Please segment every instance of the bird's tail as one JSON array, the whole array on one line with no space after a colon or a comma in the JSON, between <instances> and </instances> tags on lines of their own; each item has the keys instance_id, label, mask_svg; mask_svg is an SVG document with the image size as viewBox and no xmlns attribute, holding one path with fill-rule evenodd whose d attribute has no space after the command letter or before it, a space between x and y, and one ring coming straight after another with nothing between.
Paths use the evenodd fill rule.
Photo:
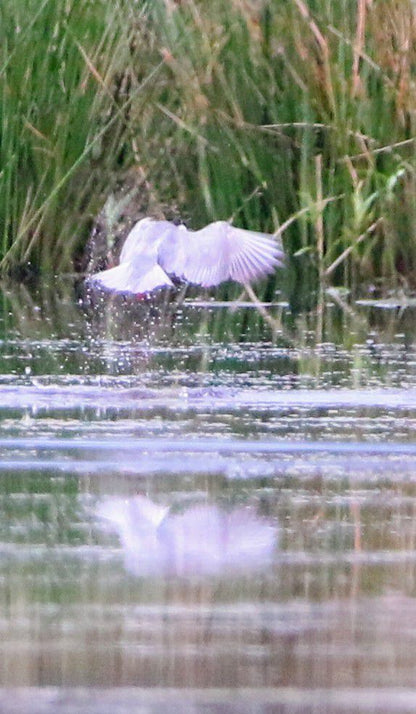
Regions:
<instances>
[{"instance_id":1,"label":"bird's tail","mask_svg":"<svg viewBox=\"0 0 416 714\"><path fill-rule=\"evenodd\" d=\"M132 262L124 262L117 266L92 275L88 278L88 282L95 283L108 290L117 292L137 294L146 294L151 292L155 289L167 286L173 286L172 282L168 276L158 264L154 264L146 273L138 270Z\"/></svg>"}]
</instances>

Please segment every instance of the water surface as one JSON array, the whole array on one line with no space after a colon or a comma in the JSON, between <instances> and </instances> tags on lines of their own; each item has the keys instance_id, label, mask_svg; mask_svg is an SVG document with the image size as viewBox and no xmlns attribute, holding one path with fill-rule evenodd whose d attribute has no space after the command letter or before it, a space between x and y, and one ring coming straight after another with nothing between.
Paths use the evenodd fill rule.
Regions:
<instances>
[{"instance_id":1,"label":"water surface","mask_svg":"<svg viewBox=\"0 0 416 714\"><path fill-rule=\"evenodd\" d=\"M294 316L283 303L267 308L278 326L273 334L250 306L141 304L119 299L85 305L71 286L58 286L53 293L4 288L0 328L0 711L135 711L140 705L150 712L414 712L416 593L416 352L413 308L383 311L372 305L350 305L348 310L328 300L321 312Z\"/></svg>"}]
</instances>

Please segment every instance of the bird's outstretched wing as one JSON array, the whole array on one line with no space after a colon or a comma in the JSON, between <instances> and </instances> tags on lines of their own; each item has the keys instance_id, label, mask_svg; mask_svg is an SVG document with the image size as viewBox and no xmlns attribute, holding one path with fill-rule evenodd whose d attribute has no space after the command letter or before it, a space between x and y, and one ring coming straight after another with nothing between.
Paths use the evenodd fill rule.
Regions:
<instances>
[{"instance_id":1,"label":"bird's outstretched wing","mask_svg":"<svg viewBox=\"0 0 416 714\"><path fill-rule=\"evenodd\" d=\"M236 228L223 220L210 224L200 231L188 231L183 228L177 231L173 239L162 241L159 251L159 263L166 272L193 283L206 287L213 286L230 279L244 284L258 279L283 264L283 253L277 239L270 235Z\"/></svg>"},{"instance_id":2,"label":"bird's outstretched wing","mask_svg":"<svg viewBox=\"0 0 416 714\"><path fill-rule=\"evenodd\" d=\"M227 233L227 239L229 243L230 257L230 278L241 283L245 283L250 282L273 272L278 267L282 267L284 256L281 246L277 238L267 234L245 230L229 226Z\"/></svg>"}]
</instances>

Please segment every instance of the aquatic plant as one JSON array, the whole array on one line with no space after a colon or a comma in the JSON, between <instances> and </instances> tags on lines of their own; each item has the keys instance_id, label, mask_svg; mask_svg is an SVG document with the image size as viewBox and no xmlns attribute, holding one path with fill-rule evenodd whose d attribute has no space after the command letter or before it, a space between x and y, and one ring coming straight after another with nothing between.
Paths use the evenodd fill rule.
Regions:
<instances>
[{"instance_id":1,"label":"aquatic plant","mask_svg":"<svg viewBox=\"0 0 416 714\"><path fill-rule=\"evenodd\" d=\"M6 271L28 266L45 271L69 271L78 266L93 221L106 201L126 179L137 187L133 220L164 205L173 206L194 230L213 220L230 218L241 227L272 232L292 218L283 235L286 251L294 256L288 281L294 303L300 298L299 283L306 290L320 282L351 287L383 279L384 286L413 281L416 258L415 231L416 213L414 143L415 130L414 67L416 47L415 10L410 0L388 3L311 0L247 0L243 2L184 0L67 2L4 0L0 8L1 156L0 178L1 270ZM273 278L265 282L261 297L272 298L278 286ZM235 297L235 288L225 288L221 294Z\"/></svg>"}]
</instances>

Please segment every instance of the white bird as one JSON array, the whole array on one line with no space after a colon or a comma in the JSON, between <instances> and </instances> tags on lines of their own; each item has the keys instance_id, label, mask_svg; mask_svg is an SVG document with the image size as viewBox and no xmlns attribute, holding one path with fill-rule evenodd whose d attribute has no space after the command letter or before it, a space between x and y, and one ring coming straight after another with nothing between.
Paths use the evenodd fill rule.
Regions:
<instances>
[{"instance_id":1,"label":"white bird","mask_svg":"<svg viewBox=\"0 0 416 714\"><path fill-rule=\"evenodd\" d=\"M258 516L250 509L238 508L228 512L212 504L193 505L180 512L173 512L143 496L138 495L126 499L110 497L100 502L96 514L107 523L110 530L116 532L122 545L125 567L133 575L165 575L179 576L197 574L217 574L233 571L246 572L261 569L272 562L277 536L276 524Z\"/></svg>"},{"instance_id":2,"label":"white bird","mask_svg":"<svg viewBox=\"0 0 416 714\"><path fill-rule=\"evenodd\" d=\"M139 294L149 293L158 288L174 285L170 276L189 283L207 287L215 286L224 281L233 280L243 284L249 283L273 271L283 265L284 255L279 241L271 235L237 228L225 221L217 221L198 231L189 230L183 225L178 226L170 222L144 218L135 225L127 237L121 252L119 265L90 276L90 280L111 291Z\"/></svg>"}]
</instances>

